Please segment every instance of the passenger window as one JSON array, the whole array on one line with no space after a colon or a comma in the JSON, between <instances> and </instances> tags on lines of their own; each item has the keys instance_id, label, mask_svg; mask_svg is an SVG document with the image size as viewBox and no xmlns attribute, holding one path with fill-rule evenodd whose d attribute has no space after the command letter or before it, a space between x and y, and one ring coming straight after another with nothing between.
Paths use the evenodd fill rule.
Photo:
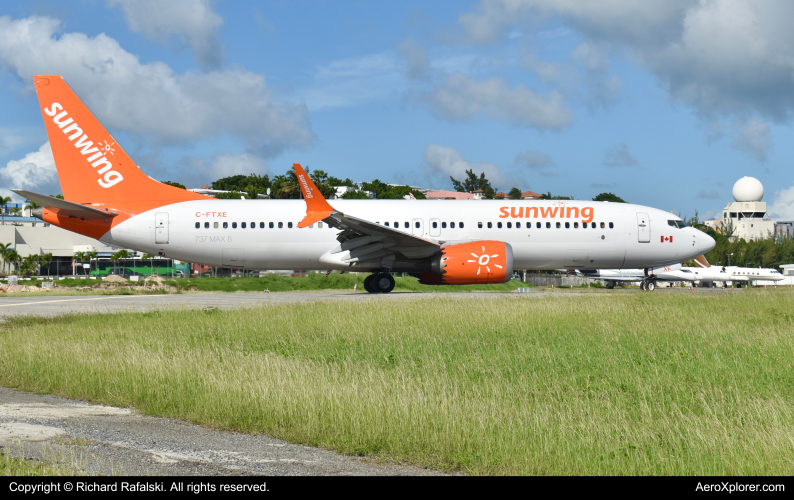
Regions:
<instances>
[{"instance_id":1,"label":"passenger window","mask_svg":"<svg viewBox=\"0 0 794 500\"><path fill-rule=\"evenodd\" d=\"M570 223L568 222L565 223L565 228L568 229L566 228L570 228Z\"/></svg>"},{"instance_id":2,"label":"passenger window","mask_svg":"<svg viewBox=\"0 0 794 500\"><path fill-rule=\"evenodd\" d=\"M251 222L250 224L250 228L254 229L256 226L255 222Z\"/></svg>"},{"instance_id":3,"label":"passenger window","mask_svg":"<svg viewBox=\"0 0 794 500\"><path fill-rule=\"evenodd\" d=\"M269 222L269 227L270 229L274 228L274 224L273 222Z\"/></svg>"},{"instance_id":4,"label":"passenger window","mask_svg":"<svg viewBox=\"0 0 794 500\"><path fill-rule=\"evenodd\" d=\"M520 222L519 222L516 223L516 228L519 228L520 230L521 224Z\"/></svg>"},{"instance_id":5,"label":"passenger window","mask_svg":"<svg viewBox=\"0 0 794 500\"><path fill-rule=\"evenodd\" d=\"M507 228L512 228L512 224L511 222L507 222Z\"/></svg>"},{"instance_id":6,"label":"passenger window","mask_svg":"<svg viewBox=\"0 0 794 500\"><path fill-rule=\"evenodd\" d=\"M579 227L579 223L578 222L574 222L574 228L578 228Z\"/></svg>"},{"instance_id":7,"label":"passenger window","mask_svg":"<svg viewBox=\"0 0 794 500\"><path fill-rule=\"evenodd\" d=\"M551 228L551 224L550 222L546 222L546 228Z\"/></svg>"},{"instance_id":8,"label":"passenger window","mask_svg":"<svg viewBox=\"0 0 794 500\"><path fill-rule=\"evenodd\" d=\"M318 228L322 228L323 227L323 223L321 222L318 223Z\"/></svg>"},{"instance_id":9,"label":"passenger window","mask_svg":"<svg viewBox=\"0 0 794 500\"><path fill-rule=\"evenodd\" d=\"M464 228L464 226L463 222L460 222L459 224L459 228L462 229Z\"/></svg>"},{"instance_id":10,"label":"passenger window","mask_svg":"<svg viewBox=\"0 0 794 500\"><path fill-rule=\"evenodd\" d=\"M241 228L244 229L246 228L246 223L244 222L241 223Z\"/></svg>"},{"instance_id":11,"label":"passenger window","mask_svg":"<svg viewBox=\"0 0 794 500\"><path fill-rule=\"evenodd\" d=\"M497 228L500 228L501 230L502 226L502 222L498 222L497 224Z\"/></svg>"},{"instance_id":12,"label":"passenger window","mask_svg":"<svg viewBox=\"0 0 794 500\"><path fill-rule=\"evenodd\" d=\"M450 227L454 229L455 228L455 224L456 223L452 222L450 223Z\"/></svg>"},{"instance_id":13,"label":"passenger window","mask_svg":"<svg viewBox=\"0 0 794 500\"><path fill-rule=\"evenodd\" d=\"M201 224L199 223L201 222L196 222L195 224L195 228L198 229L200 229Z\"/></svg>"},{"instance_id":14,"label":"passenger window","mask_svg":"<svg viewBox=\"0 0 794 500\"><path fill-rule=\"evenodd\" d=\"M540 222L537 222L536 224L536 228L540 229L542 226Z\"/></svg>"},{"instance_id":15,"label":"passenger window","mask_svg":"<svg viewBox=\"0 0 794 500\"><path fill-rule=\"evenodd\" d=\"M561 228L561 224L560 222L556 222L556 228Z\"/></svg>"},{"instance_id":16,"label":"passenger window","mask_svg":"<svg viewBox=\"0 0 794 500\"><path fill-rule=\"evenodd\" d=\"M209 229L210 225L209 221L204 223L204 228L207 229Z\"/></svg>"},{"instance_id":17,"label":"passenger window","mask_svg":"<svg viewBox=\"0 0 794 500\"><path fill-rule=\"evenodd\" d=\"M218 222L214 222L213 227L214 225L215 230L216 229L219 227L219 223Z\"/></svg>"},{"instance_id":18,"label":"passenger window","mask_svg":"<svg viewBox=\"0 0 794 500\"><path fill-rule=\"evenodd\" d=\"M609 228L611 229L614 228L614 225L611 221L609 224Z\"/></svg>"},{"instance_id":19,"label":"passenger window","mask_svg":"<svg viewBox=\"0 0 794 500\"><path fill-rule=\"evenodd\" d=\"M264 222L260 222L260 228L264 229L265 228L265 224ZM320 223L320 227L321 225L323 223Z\"/></svg>"},{"instance_id":20,"label":"passenger window","mask_svg":"<svg viewBox=\"0 0 794 500\"><path fill-rule=\"evenodd\" d=\"M394 228L395 228L399 229L399 222L394 222Z\"/></svg>"},{"instance_id":21,"label":"passenger window","mask_svg":"<svg viewBox=\"0 0 794 500\"><path fill-rule=\"evenodd\" d=\"M583 222L582 225L582 227L586 229L588 226L589 225L585 222Z\"/></svg>"},{"instance_id":22,"label":"passenger window","mask_svg":"<svg viewBox=\"0 0 794 500\"><path fill-rule=\"evenodd\" d=\"M237 228L237 223L235 222L232 223L232 228Z\"/></svg>"},{"instance_id":23,"label":"passenger window","mask_svg":"<svg viewBox=\"0 0 794 500\"><path fill-rule=\"evenodd\" d=\"M311 225L307 227L311 228L314 228L314 224L310 224Z\"/></svg>"},{"instance_id":24,"label":"passenger window","mask_svg":"<svg viewBox=\"0 0 794 500\"><path fill-rule=\"evenodd\" d=\"M483 224L482 222L478 222L478 228L481 229L483 228Z\"/></svg>"},{"instance_id":25,"label":"passenger window","mask_svg":"<svg viewBox=\"0 0 794 500\"><path fill-rule=\"evenodd\" d=\"M420 227L420 223L419 222L415 222L415 228L419 229L418 228Z\"/></svg>"},{"instance_id":26,"label":"passenger window","mask_svg":"<svg viewBox=\"0 0 794 500\"><path fill-rule=\"evenodd\" d=\"M444 229L446 229L447 225L447 223L446 222L442 222L441 228L442 227Z\"/></svg>"},{"instance_id":27,"label":"passenger window","mask_svg":"<svg viewBox=\"0 0 794 500\"><path fill-rule=\"evenodd\" d=\"M591 223L591 228L596 228L596 223L594 222Z\"/></svg>"},{"instance_id":28,"label":"passenger window","mask_svg":"<svg viewBox=\"0 0 794 500\"><path fill-rule=\"evenodd\" d=\"M386 223L385 221L385 226L387 227L391 226L390 225L388 221ZM436 227L436 223L434 221L433 225L434 229Z\"/></svg>"},{"instance_id":29,"label":"passenger window","mask_svg":"<svg viewBox=\"0 0 794 500\"><path fill-rule=\"evenodd\" d=\"M605 223L603 222L600 223L600 228L603 228L601 229L605 228Z\"/></svg>"},{"instance_id":30,"label":"passenger window","mask_svg":"<svg viewBox=\"0 0 794 500\"><path fill-rule=\"evenodd\" d=\"M288 228L292 228L293 227L293 223L292 222L288 222Z\"/></svg>"},{"instance_id":31,"label":"passenger window","mask_svg":"<svg viewBox=\"0 0 794 500\"><path fill-rule=\"evenodd\" d=\"M283 222L278 222L278 228L283 228Z\"/></svg>"},{"instance_id":32,"label":"passenger window","mask_svg":"<svg viewBox=\"0 0 794 500\"><path fill-rule=\"evenodd\" d=\"M488 228L492 228L492 222L488 222L487 225Z\"/></svg>"},{"instance_id":33,"label":"passenger window","mask_svg":"<svg viewBox=\"0 0 794 500\"><path fill-rule=\"evenodd\" d=\"M228 222L223 222L223 226L224 230L226 228L228 228Z\"/></svg>"}]
</instances>

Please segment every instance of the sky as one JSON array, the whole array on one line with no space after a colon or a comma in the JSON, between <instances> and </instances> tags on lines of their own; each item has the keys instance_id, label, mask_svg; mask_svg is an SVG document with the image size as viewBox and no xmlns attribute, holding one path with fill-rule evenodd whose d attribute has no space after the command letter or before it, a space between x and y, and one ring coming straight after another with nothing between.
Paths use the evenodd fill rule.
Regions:
<instances>
[{"instance_id":1,"label":"sky","mask_svg":"<svg viewBox=\"0 0 794 500\"><path fill-rule=\"evenodd\" d=\"M483 173L498 190L522 189L586 200L609 191L631 202L704 218L720 215L738 178L751 175L763 183L770 214L779 220L794 220L794 134L794 31L787 25L794 16L794 3L786 1L698 0L580 2L576 0L499 0L418 2L183 0L4 1L0 6L0 195L15 197L10 188L53 194L61 191L32 81L33 74L61 74L147 175L196 187L222 177L240 174L283 174L294 162L344 178L451 190L450 176L461 179L467 169Z\"/></svg>"}]
</instances>

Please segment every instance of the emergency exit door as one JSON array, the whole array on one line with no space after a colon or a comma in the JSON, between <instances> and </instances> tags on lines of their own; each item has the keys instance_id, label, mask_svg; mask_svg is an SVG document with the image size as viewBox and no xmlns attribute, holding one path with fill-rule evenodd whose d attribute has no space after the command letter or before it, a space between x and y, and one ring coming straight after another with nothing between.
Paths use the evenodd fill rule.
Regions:
<instances>
[{"instance_id":1,"label":"emergency exit door","mask_svg":"<svg viewBox=\"0 0 794 500\"><path fill-rule=\"evenodd\" d=\"M423 223L423 219L417 218L416 218L412 220L412 234L416 236L420 236L420 237L424 236Z\"/></svg>"},{"instance_id":2,"label":"emergency exit door","mask_svg":"<svg viewBox=\"0 0 794 500\"><path fill-rule=\"evenodd\" d=\"M650 229L649 218L647 213L637 213L638 235L638 241L643 243L650 242Z\"/></svg>"},{"instance_id":3,"label":"emergency exit door","mask_svg":"<svg viewBox=\"0 0 794 500\"><path fill-rule=\"evenodd\" d=\"M169 243L169 220L168 213L156 213L155 241L156 244L165 244Z\"/></svg>"}]
</instances>

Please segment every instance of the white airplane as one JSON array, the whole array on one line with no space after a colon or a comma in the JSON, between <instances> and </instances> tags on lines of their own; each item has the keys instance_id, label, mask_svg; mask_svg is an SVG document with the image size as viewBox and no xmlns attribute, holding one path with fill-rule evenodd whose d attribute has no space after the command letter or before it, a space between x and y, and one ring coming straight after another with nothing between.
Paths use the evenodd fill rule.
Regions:
<instances>
[{"instance_id":1,"label":"white airplane","mask_svg":"<svg viewBox=\"0 0 794 500\"><path fill-rule=\"evenodd\" d=\"M391 272L406 272L419 277L422 284L502 283L511 279L514 269L553 269L561 267L586 269L649 268L677 263L711 250L715 240L666 212L638 205L583 201L472 201L334 200L331 207L299 164L293 164L305 200L220 200L159 183L142 172L59 75L33 77L65 200L21 190L15 192L43 206L34 213L45 222L116 245L194 263L235 268L330 270L371 272L364 285L370 293L387 293L395 287Z\"/></svg>"},{"instance_id":2,"label":"white airplane","mask_svg":"<svg viewBox=\"0 0 794 500\"><path fill-rule=\"evenodd\" d=\"M772 281L781 281L786 278L777 270L770 268L754 268L731 266L711 266L703 255L695 259L698 268L683 268L697 271L702 276L701 280L710 281L733 282L750 282L759 280Z\"/></svg>"},{"instance_id":3,"label":"white airplane","mask_svg":"<svg viewBox=\"0 0 794 500\"><path fill-rule=\"evenodd\" d=\"M751 268L718 266L714 267L709 264L704 255L695 258L696 264L700 267L683 267L679 264L644 270L637 269L629 270L586 270L576 271L580 275L592 279L598 279L607 281L607 289L613 289L616 283L641 281L641 290L653 291L660 281L671 282L679 281L688 282L694 286L695 282L708 281L715 282L746 282L758 280L766 280L779 281L785 278L779 271L773 269Z\"/></svg>"}]
</instances>

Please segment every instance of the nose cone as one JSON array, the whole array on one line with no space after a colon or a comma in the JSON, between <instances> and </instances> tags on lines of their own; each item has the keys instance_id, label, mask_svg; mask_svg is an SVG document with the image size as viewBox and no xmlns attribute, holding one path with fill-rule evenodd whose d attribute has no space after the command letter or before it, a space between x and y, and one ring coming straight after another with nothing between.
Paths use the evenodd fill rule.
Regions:
<instances>
[{"instance_id":1,"label":"nose cone","mask_svg":"<svg viewBox=\"0 0 794 500\"><path fill-rule=\"evenodd\" d=\"M702 232L698 235L699 249L701 254L707 253L715 248L716 244L715 240L707 234Z\"/></svg>"}]
</instances>

